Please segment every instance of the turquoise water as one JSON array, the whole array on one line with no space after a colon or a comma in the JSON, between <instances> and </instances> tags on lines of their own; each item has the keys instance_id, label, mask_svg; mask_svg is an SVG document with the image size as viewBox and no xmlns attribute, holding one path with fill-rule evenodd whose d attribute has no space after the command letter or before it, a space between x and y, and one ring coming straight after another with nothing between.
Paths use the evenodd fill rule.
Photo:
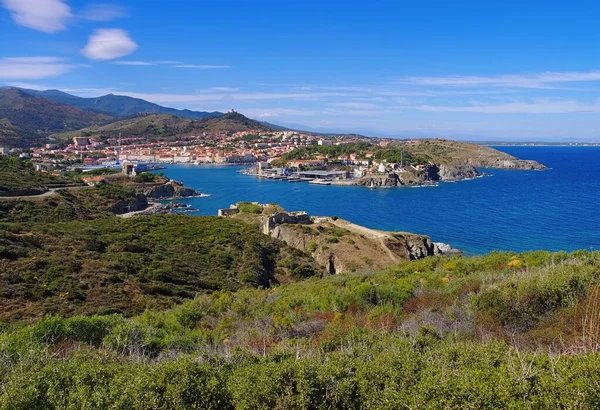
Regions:
<instances>
[{"instance_id":1,"label":"turquoise water","mask_svg":"<svg viewBox=\"0 0 600 410\"><path fill-rule=\"evenodd\" d=\"M600 249L600 147L498 147L503 151L524 159L535 159L550 167L549 171L511 171L485 170L493 176L430 187L383 189L370 190L360 187L317 186L306 183L292 183L259 179L237 173L240 167L225 167L182 165L171 165L164 171L166 175L211 196L203 198L191 198L180 201L196 207L199 215L216 215L218 209L240 201L276 202L289 210L304 210L313 215L335 215L370 228L414 232L428 235L435 241L446 242L471 254L485 253L495 249L521 251L540 249L553 250Z\"/></svg>"}]
</instances>

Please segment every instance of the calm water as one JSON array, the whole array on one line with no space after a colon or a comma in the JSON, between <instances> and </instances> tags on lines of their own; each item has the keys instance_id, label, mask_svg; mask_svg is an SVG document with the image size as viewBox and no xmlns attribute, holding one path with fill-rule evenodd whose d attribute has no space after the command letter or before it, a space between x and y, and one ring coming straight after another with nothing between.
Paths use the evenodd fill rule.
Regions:
<instances>
[{"instance_id":1,"label":"calm water","mask_svg":"<svg viewBox=\"0 0 600 410\"><path fill-rule=\"evenodd\" d=\"M435 187L404 188L371 190L359 187L318 186L300 183L264 180L235 173L241 167L223 167L180 165L169 166L164 174L212 196L183 200L199 210L197 214L216 215L218 209L240 201L276 202L289 210L304 210L313 215L334 215L371 228L428 234L435 241L445 242L472 254L485 253L495 249L521 251L540 249L555 250L600 249L600 207L597 203L600 199L600 147L500 147L503 151L524 159L535 159L550 167L549 171L509 171L485 170L494 176L453 183L441 183Z\"/></svg>"}]
</instances>

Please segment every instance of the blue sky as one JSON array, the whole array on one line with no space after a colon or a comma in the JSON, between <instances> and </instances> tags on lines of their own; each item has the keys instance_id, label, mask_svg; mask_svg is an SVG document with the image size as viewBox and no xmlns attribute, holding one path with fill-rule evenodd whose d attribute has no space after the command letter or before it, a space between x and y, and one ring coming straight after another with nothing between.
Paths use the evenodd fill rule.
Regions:
<instances>
[{"instance_id":1,"label":"blue sky","mask_svg":"<svg viewBox=\"0 0 600 410\"><path fill-rule=\"evenodd\" d=\"M234 109L254 118L282 124L299 124L319 130L352 131L389 136L447 136L452 138L523 139L600 139L600 4L594 2L501 1L301 1L166 1L0 0L0 84L40 89L56 88L82 96L96 96L111 93L135 96L167 106L209 111Z\"/></svg>"}]
</instances>

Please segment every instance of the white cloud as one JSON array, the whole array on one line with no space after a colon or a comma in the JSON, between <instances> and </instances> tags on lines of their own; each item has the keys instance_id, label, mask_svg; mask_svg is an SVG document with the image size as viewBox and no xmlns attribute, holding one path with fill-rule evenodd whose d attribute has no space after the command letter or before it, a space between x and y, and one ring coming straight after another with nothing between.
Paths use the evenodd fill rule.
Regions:
<instances>
[{"instance_id":1,"label":"white cloud","mask_svg":"<svg viewBox=\"0 0 600 410\"><path fill-rule=\"evenodd\" d=\"M501 87L524 88L557 88L552 85L576 82L593 82L600 81L600 71L590 71L588 72L547 72L530 74L512 75L487 76L454 76L432 77L405 77L398 80L398 83L403 84L426 86L478 87Z\"/></svg>"},{"instance_id":2,"label":"white cloud","mask_svg":"<svg viewBox=\"0 0 600 410\"><path fill-rule=\"evenodd\" d=\"M377 109L378 107L377 105L369 103L355 102L341 102L339 103L332 103L328 104L329 106L345 108L358 109Z\"/></svg>"},{"instance_id":3,"label":"white cloud","mask_svg":"<svg viewBox=\"0 0 600 410\"><path fill-rule=\"evenodd\" d=\"M11 80L32 80L59 76L70 71L80 66L67 63L65 59L54 57L19 57L15 58L0 58L0 79Z\"/></svg>"},{"instance_id":4,"label":"white cloud","mask_svg":"<svg viewBox=\"0 0 600 410\"><path fill-rule=\"evenodd\" d=\"M87 57L94 60L110 60L130 54L138 48L138 45L131 39L126 31L119 29L98 29L90 37L88 42L84 49L82 49L82 54Z\"/></svg>"},{"instance_id":5,"label":"white cloud","mask_svg":"<svg viewBox=\"0 0 600 410\"><path fill-rule=\"evenodd\" d=\"M17 24L36 30L48 33L54 33L65 29L67 23L72 17L71 9L64 1L58 0L0 0L2 5L11 12L11 16Z\"/></svg>"},{"instance_id":6,"label":"white cloud","mask_svg":"<svg viewBox=\"0 0 600 410\"><path fill-rule=\"evenodd\" d=\"M95 3L97 4L92 4L79 13L79 17L85 20L103 22L111 21L120 18L125 17L127 14L124 8L120 6L114 4L100 3Z\"/></svg>"},{"instance_id":7,"label":"white cloud","mask_svg":"<svg viewBox=\"0 0 600 410\"><path fill-rule=\"evenodd\" d=\"M173 67L178 68L182 68L201 69L227 69L232 68L228 65L205 65L185 64L176 64L178 65L173 65Z\"/></svg>"},{"instance_id":8,"label":"white cloud","mask_svg":"<svg viewBox=\"0 0 600 410\"><path fill-rule=\"evenodd\" d=\"M526 102L520 102L490 105L480 104L475 104L467 106L441 106L425 105L414 107L404 107L409 109L412 108L423 111L434 112L464 112L488 114L561 114L584 113L600 113L600 100L592 104L587 104L572 100L560 100L558 101L540 101L528 103Z\"/></svg>"},{"instance_id":9,"label":"white cloud","mask_svg":"<svg viewBox=\"0 0 600 410\"><path fill-rule=\"evenodd\" d=\"M142 61L125 61L121 60L120 61L116 61L113 63L119 65L134 66L156 66L157 64L152 62Z\"/></svg>"}]
</instances>

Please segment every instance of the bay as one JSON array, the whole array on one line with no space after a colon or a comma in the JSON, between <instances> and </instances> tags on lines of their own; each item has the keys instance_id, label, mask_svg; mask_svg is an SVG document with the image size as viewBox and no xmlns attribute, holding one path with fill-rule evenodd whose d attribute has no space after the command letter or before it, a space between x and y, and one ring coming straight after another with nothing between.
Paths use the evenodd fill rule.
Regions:
<instances>
[{"instance_id":1,"label":"bay","mask_svg":"<svg viewBox=\"0 0 600 410\"><path fill-rule=\"evenodd\" d=\"M496 148L520 158L537 160L551 168L546 171L518 171L484 170L492 176L429 187L380 189L371 190L361 187L322 186L260 179L238 173L242 167L226 166L168 165L164 175L210 195L207 197L179 200L199 210L193 214L204 215L216 215L218 210L240 201L257 201L263 203L277 203L289 210L303 210L312 215L335 215L361 225L376 229L411 232L429 235L434 241L445 242L470 254L481 254L496 250L519 252L538 249L553 250L600 249L600 167L600 147L573 147L505 146Z\"/></svg>"}]
</instances>

